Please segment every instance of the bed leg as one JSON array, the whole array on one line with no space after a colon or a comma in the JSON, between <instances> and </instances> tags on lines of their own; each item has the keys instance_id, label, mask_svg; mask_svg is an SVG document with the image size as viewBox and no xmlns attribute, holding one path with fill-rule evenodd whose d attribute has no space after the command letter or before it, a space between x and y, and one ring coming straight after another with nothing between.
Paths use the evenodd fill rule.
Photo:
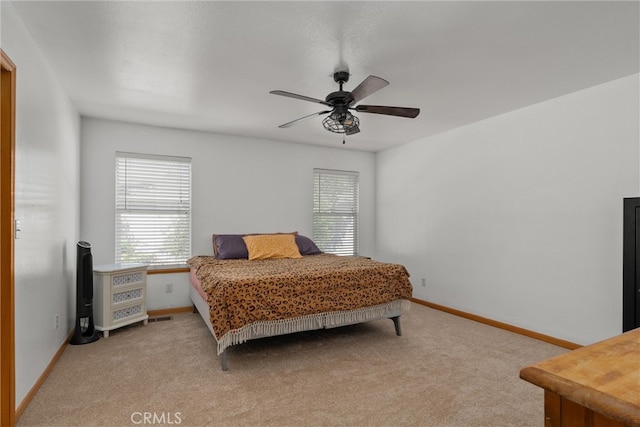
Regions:
<instances>
[{"instance_id":1,"label":"bed leg","mask_svg":"<svg viewBox=\"0 0 640 427\"><path fill-rule=\"evenodd\" d=\"M195 304L193 304L192 309L192 313L198 313L198 311Z\"/></svg>"},{"instance_id":2,"label":"bed leg","mask_svg":"<svg viewBox=\"0 0 640 427\"><path fill-rule=\"evenodd\" d=\"M393 320L397 336L402 336L400 321L400 317L398 316L390 318Z\"/></svg>"},{"instance_id":3,"label":"bed leg","mask_svg":"<svg viewBox=\"0 0 640 427\"><path fill-rule=\"evenodd\" d=\"M225 349L220 355L221 363L221 367L222 371L228 371L227 362L227 353Z\"/></svg>"}]
</instances>

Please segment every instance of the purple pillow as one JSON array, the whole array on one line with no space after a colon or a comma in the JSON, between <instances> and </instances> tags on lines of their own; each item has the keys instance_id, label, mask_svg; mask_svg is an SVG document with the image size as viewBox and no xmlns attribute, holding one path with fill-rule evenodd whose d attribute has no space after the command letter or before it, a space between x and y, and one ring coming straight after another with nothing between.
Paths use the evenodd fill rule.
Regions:
<instances>
[{"instance_id":1,"label":"purple pillow","mask_svg":"<svg viewBox=\"0 0 640 427\"><path fill-rule=\"evenodd\" d=\"M299 235L295 235L295 241L299 249L300 255L309 255L318 254L322 253L311 239L305 236Z\"/></svg>"},{"instance_id":2,"label":"purple pillow","mask_svg":"<svg viewBox=\"0 0 640 427\"><path fill-rule=\"evenodd\" d=\"M213 236L213 240L214 254L216 259L248 259L248 251L244 242L242 234L219 234Z\"/></svg>"}]
</instances>

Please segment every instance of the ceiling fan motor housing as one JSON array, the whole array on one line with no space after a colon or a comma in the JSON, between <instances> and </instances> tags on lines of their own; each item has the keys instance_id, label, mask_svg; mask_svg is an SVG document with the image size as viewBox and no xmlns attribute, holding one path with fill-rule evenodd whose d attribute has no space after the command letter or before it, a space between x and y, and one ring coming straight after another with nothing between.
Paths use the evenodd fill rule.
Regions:
<instances>
[{"instance_id":1,"label":"ceiling fan motor housing","mask_svg":"<svg viewBox=\"0 0 640 427\"><path fill-rule=\"evenodd\" d=\"M331 92L325 99L325 101L337 108L342 105L346 106L345 107L343 112L346 112L348 106L346 101L347 97L351 92L346 92L342 90L342 85L349 81L349 73L346 71L338 71L333 74L333 78L340 86L340 90L335 92Z\"/></svg>"},{"instance_id":2,"label":"ceiling fan motor housing","mask_svg":"<svg viewBox=\"0 0 640 427\"><path fill-rule=\"evenodd\" d=\"M340 106L344 106L346 110L347 106L345 102L346 96L351 92L348 92L340 90L340 91L333 92L328 95L325 99L325 101L331 104L335 107L337 108Z\"/></svg>"},{"instance_id":3,"label":"ceiling fan motor housing","mask_svg":"<svg viewBox=\"0 0 640 427\"><path fill-rule=\"evenodd\" d=\"M341 105L346 105L345 101L350 92L343 91L342 85L349 80L349 73L345 71L339 71L334 73L334 79L340 86L338 91L333 92L326 96L325 101L331 104L337 108ZM343 111L346 112L346 107Z\"/></svg>"}]
</instances>

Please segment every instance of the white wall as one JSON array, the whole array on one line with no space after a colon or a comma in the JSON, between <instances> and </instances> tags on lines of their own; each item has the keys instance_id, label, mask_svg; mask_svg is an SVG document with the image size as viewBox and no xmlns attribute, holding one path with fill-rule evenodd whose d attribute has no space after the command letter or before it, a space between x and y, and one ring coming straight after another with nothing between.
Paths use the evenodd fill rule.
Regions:
<instances>
[{"instance_id":1,"label":"white wall","mask_svg":"<svg viewBox=\"0 0 640 427\"><path fill-rule=\"evenodd\" d=\"M639 170L639 77L635 75L581 91L379 153L377 157L377 256L406 264L411 273L415 297L585 345L621 332L622 270L622 198L640 195ZM420 285L423 277L427 287Z\"/></svg>"},{"instance_id":2,"label":"white wall","mask_svg":"<svg viewBox=\"0 0 640 427\"><path fill-rule=\"evenodd\" d=\"M76 246L79 229L79 152L80 118L39 49L23 26L10 3L2 2L2 47L15 64L17 69L15 200L15 217L21 221L22 231L15 243L15 324L16 346L16 403L19 405L47 366L73 327L75 319L75 278ZM59 327L55 329L54 320L55 314L59 315Z\"/></svg>"},{"instance_id":3,"label":"white wall","mask_svg":"<svg viewBox=\"0 0 640 427\"><path fill-rule=\"evenodd\" d=\"M192 157L192 255L212 254L211 237L213 233L235 233L285 231L296 230L303 235L312 236L312 168L323 168L360 171L360 253L373 254L375 247L374 231L375 223L375 154L345 149L340 145L335 148L328 148L142 125L88 118L82 118L81 201L81 239L92 243L94 264L114 263L114 168L116 151L124 151ZM149 309L191 305L188 298L188 274L176 275L149 275ZM165 294L165 283L174 283L174 295Z\"/></svg>"}]
</instances>

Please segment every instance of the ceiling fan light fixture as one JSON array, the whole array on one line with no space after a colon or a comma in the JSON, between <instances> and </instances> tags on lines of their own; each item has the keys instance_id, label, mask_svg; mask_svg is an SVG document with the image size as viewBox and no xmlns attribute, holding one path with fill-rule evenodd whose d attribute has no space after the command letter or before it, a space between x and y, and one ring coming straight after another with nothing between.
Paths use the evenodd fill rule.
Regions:
<instances>
[{"instance_id":1,"label":"ceiling fan light fixture","mask_svg":"<svg viewBox=\"0 0 640 427\"><path fill-rule=\"evenodd\" d=\"M334 112L325 118L322 122L323 125L326 130L336 133L348 133L353 130L359 128L359 119L348 111L344 113Z\"/></svg>"}]
</instances>

